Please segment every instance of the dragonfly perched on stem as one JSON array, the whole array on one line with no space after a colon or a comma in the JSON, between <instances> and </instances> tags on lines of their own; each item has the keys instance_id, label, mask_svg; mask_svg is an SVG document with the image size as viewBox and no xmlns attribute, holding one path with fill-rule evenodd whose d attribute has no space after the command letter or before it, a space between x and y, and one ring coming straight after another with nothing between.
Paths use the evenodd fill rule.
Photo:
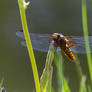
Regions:
<instances>
[{"instance_id":1,"label":"dragonfly perched on stem","mask_svg":"<svg viewBox=\"0 0 92 92\"><path fill-rule=\"evenodd\" d=\"M63 36L62 34L56 33L49 35L51 34L40 34L30 33L30 36L32 44L33 49L43 52L47 52L49 48L50 43L54 45L54 46L58 48L58 50L62 50L64 53L68 58L69 59L72 61L75 61L76 59L74 54L73 55L73 51L75 53L81 53L79 54L86 53L85 47L85 43L84 38L83 36ZM19 31L15 33L17 34L16 35L21 38L25 40L21 42L22 45L26 47L26 42L24 37L24 33ZM89 43L91 50L88 52L91 53L92 51L92 36L87 37L89 38Z\"/></svg>"}]
</instances>

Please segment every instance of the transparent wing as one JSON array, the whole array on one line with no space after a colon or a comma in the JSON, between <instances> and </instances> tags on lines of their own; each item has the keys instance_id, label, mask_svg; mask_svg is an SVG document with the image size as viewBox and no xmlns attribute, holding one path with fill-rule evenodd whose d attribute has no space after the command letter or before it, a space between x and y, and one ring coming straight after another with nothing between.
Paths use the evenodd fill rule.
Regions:
<instances>
[{"instance_id":1,"label":"transparent wing","mask_svg":"<svg viewBox=\"0 0 92 92\"><path fill-rule=\"evenodd\" d=\"M38 43L32 40L31 43L32 41L32 45L33 49L43 52L48 52L49 48L49 44L47 44L43 45L43 44L38 42ZM22 41L21 44L26 47L26 41Z\"/></svg>"},{"instance_id":2,"label":"transparent wing","mask_svg":"<svg viewBox=\"0 0 92 92\"><path fill-rule=\"evenodd\" d=\"M49 48L49 44L51 40L50 38L49 40L48 34L38 34L30 33L30 36L33 49L35 49L43 52L47 52ZM16 32L16 35L21 38L25 40L23 32ZM22 41L21 44L26 47L26 41Z\"/></svg>"},{"instance_id":3,"label":"transparent wing","mask_svg":"<svg viewBox=\"0 0 92 92\"><path fill-rule=\"evenodd\" d=\"M71 37L73 38L68 40L71 41L78 43L76 45L71 47L71 50L76 53L86 53L85 44L84 37L82 36L73 36ZM90 51L87 52L91 53L92 51L92 36L88 36L90 48Z\"/></svg>"},{"instance_id":4,"label":"transparent wing","mask_svg":"<svg viewBox=\"0 0 92 92\"><path fill-rule=\"evenodd\" d=\"M51 40L48 36L48 34L39 34L31 33L30 36L32 44L33 49L35 49L43 52L47 52L49 48L49 44ZM84 37L82 36L70 36L73 38L68 40L71 41L78 43L76 45L71 47L71 50L76 53L86 53L85 46ZM24 39L25 39L24 36L23 32L16 32L16 35L21 38ZM89 36L89 42L91 50L88 52L92 52L92 36ZM24 41L22 41L21 44L26 47L26 42Z\"/></svg>"}]
</instances>

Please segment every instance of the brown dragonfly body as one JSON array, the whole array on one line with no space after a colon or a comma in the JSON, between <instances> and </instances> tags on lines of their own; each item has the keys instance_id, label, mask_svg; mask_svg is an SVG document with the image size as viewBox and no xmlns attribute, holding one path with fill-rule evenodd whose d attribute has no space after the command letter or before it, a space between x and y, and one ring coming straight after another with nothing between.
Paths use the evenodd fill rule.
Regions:
<instances>
[{"instance_id":1,"label":"brown dragonfly body","mask_svg":"<svg viewBox=\"0 0 92 92\"><path fill-rule=\"evenodd\" d=\"M66 37L61 34L57 33L55 33L51 35L48 36L53 39L51 42L54 46L58 47L62 48L61 49L64 53L71 61L75 61L76 60L75 56L71 50L71 49L69 48L73 46L77 43L68 41L68 39L72 39L72 37Z\"/></svg>"}]
</instances>

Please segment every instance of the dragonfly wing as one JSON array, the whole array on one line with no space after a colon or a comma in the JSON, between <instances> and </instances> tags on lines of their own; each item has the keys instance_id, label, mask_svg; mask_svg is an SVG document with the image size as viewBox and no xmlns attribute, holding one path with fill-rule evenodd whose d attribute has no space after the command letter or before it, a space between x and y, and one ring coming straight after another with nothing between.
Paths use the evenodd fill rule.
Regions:
<instances>
[{"instance_id":1,"label":"dragonfly wing","mask_svg":"<svg viewBox=\"0 0 92 92\"><path fill-rule=\"evenodd\" d=\"M85 41L83 36L70 36L73 38L68 40L70 41L74 41L72 42L80 43L84 44ZM88 36L89 42L91 45L92 43L92 36Z\"/></svg>"},{"instance_id":2,"label":"dragonfly wing","mask_svg":"<svg viewBox=\"0 0 92 92\"><path fill-rule=\"evenodd\" d=\"M85 44L84 37L82 36L72 36L72 39L69 39L69 41L72 41L78 44L74 45L76 46L71 47L71 50L76 53L87 53L85 48ZM87 52L90 53L92 52L92 36L89 36L89 39L90 51Z\"/></svg>"},{"instance_id":3,"label":"dragonfly wing","mask_svg":"<svg viewBox=\"0 0 92 92\"><path fill-rule=\"evenodd\" d=\"M43 45L43 44L36 41L32 41L34 40L30 41L32 42L32 48L35 50L43 52L48 52L49 48L49 44L47 44ZM25 48L26 46L26 41L22 41L21 43Z\"/></svg>"},{"instance_id":4,"label":"dragonfly wing","mask_svg":"<svg viewBox=\"0 0 92 92\"><path fill-rule=\"evenodd\" d=\"M40 34L30 33L30 36L32 44L33 49L39 50L40 51L47 52L49 48L49 43L51 40L50 38L49 40L48 34ZM76 43L76 45L71 47L71 50L76 53L86 53L85 44L84 37L82 36L71 36L72 39L68 39L68 40ZM22 32L18 32L20 31L16 32L16 35L21 38L25 40L24 35L24 33ZM89 54L90 53L92 52L92 36L89 36L90 52L89 50ZM26 43L27 42L23 41L20 43L24 46L26 46Z\"/></svg>"},{"instance_id":5,"label":"dragonfly wing","mask_svg":"<svg viewBox=\"0 0 92 92\"><path fill-rule=\"evenodd\" d=\"M46 41L47 40L48 41L52 39L49 39L48 34L39 34L33 33L29 33L31 41L32 40L41 40L41 39ZM17 31L16 34L16 36L25 40L24 33L19 31Z\"/></svg>"},{"instance_id":6,"label":"dragonfly wing","mask_svg":"<svg viewBox=\"0 0 92 92\"><path fill-rule=\"evenodd\" d=\"M48 34L40 34L30 33L30 37L32 44L33 49L35 49L43 52L47 52L49 48L49 44L51 40L50 38L49 40ZM20 31L16 32L16 35L21 38L25 40L24 35L24 33L22 32L18 32ZM22 41L21 44L26 47L26 41Z\"/></svg>"},{"instance_id":7,"label":"dragonfly wing","mask_svg":"<svg viewBox=\"0 0 92 92\"><path fill-rule=\"evenodd\" d=\"M16 36L20 38L25 39L24 34L25 33L17 31L16 34Z\"/></svg>"}]
</instances>

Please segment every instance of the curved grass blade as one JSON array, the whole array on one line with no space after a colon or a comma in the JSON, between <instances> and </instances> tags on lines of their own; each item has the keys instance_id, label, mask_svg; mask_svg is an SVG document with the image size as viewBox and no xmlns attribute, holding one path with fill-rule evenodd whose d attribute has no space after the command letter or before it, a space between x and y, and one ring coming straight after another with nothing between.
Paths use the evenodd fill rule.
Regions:
<instances>
[{"instance_id":1,"label":"curved grass blade","mask_svg":"<svg viewBox=\"0 0 92 92\"><path fill-rule=\"evenodd\" d=\"M52 86L52 77L53 69L52 64L54 57L54 47L51 45L50 44L49 50L47 55L45 67L43 71L42 75L40 79L41 91L42 92L52 92L52 88L51 90Z\"/></svg>"}]
</instances>

